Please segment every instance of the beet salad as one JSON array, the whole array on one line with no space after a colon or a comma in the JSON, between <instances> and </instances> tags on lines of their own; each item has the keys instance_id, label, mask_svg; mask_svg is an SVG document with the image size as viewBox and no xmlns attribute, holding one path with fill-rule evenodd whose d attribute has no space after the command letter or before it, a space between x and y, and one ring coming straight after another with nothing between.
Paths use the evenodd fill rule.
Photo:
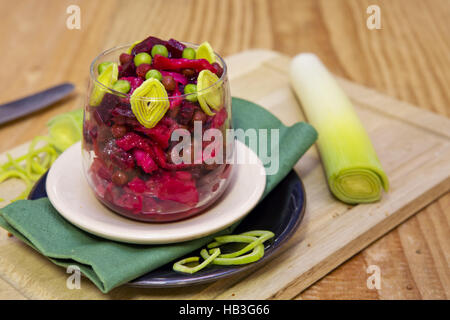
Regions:
<instances>
[{"instance_id":1,"label":"beet salad","mask_svg":"<svg viewBox=\"0 0 450 320\"><path fill-rule=\"evenodd\" d=\"M231 102L225 64L206 41L198 46L182 43L174 39L164 40L151 36L132 45L107 50L95 59L91 67L91 80L85 110L83 134L83 162L88 181L98 199L114 211L129 218L152 222L165 222L184 219L200 212L215 202L226 188L232 167L225 161L210 163L195 161L194 155L200 151L200 160L205 158L203 150L216 141L195 141L194 126L203 132L209 129L217 129L224 133L221 147L234 146L232 141L226 141L225 130L231 128ZM191 143L184 147L180 155L185 160L180 163L173 160L174 149L179 141L172 139L172 135L178 128L190 136ZM196 142L200 147L194 148Z\"/></svg>"}]
</instances>

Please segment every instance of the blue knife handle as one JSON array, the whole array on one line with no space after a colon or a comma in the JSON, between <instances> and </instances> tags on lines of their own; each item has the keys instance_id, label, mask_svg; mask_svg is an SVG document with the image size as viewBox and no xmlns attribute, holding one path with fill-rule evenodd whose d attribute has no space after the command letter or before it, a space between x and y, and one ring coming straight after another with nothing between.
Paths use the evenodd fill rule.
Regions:
<instances>
[{"instance_id":1,"label":"blue knife handle","mask_svg":"<svg viewBox=\"0 0 450 320\"><path fill-rule=\"evenodd\" d=\"M74 90L74 85L69 83L64 83L26 97L1 105L0 106L0 125L45 108L58 101L66 96Z\"/></svg>"}]
</instances>

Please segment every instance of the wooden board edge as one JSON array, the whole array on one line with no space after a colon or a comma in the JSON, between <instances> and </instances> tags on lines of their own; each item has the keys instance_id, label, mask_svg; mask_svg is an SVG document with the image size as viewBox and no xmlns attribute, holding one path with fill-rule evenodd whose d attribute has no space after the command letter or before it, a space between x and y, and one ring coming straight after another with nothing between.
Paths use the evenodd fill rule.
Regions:
<instances>
[{"instance_id":1,"label":"wooden board edge","mask_svg":"<svg viewBox=\"0 0 450 320\"><path fill-rule=\"evenodd\" d=\"M450 191L450 176L447 179L430 189L412 202L408 203L394 214L383 220L378 224L356 238L327 258L328 261L335 261L335 263L331 264L324 260L302 275L272 296L267 299L293 299L298 297L307 288L331 272L343 263L367 247L411 217L434 201Z\"/></svg>"}]
</instances>

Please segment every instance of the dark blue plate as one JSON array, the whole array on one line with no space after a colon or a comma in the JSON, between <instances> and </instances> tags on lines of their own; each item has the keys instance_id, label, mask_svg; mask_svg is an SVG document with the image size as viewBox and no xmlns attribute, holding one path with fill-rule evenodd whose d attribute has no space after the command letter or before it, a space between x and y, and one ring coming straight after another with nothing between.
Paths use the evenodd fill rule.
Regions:
<instances>
[{"instance_id":1,"label":"dark blue plate","mask_svg":"<svg viewBox=\"0 0 450 320\"><path fill-rule=\"evenodd\" d=\"M233 233L239 233L258 229L269 230L275 233L275 237L265 245L265 254L263 258L256 262L251 264L239 266L222 266L212 265L192 275L174 272L172 269L173 262L165 265L142 276L128 283L129 286L150 288L161 287L178 287L209 282L235 274L261 264L268 260L295 231L299 225L304 215L306 202L304 187L301 180L294 171L291 171L267 197L247 216L242 221ZM33 200L47 196L45 188L47 173L36 184L29 195L29 199ZM186 256L199 256L200 249Z\"/></svg>"}]
</instances>

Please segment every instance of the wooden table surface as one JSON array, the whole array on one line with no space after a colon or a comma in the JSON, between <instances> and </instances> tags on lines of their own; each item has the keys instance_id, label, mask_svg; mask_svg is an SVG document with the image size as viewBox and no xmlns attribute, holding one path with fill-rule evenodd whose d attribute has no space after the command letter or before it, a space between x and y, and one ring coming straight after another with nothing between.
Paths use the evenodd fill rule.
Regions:
<instances>
[{"instance_id":1,"label":"wooden table surface","mask_svg":"<svg viewBox=\"0 0 450 320\"><path fill-rule=\"evenodd\" d=\"M46 132L45 122L56 114L82 106L88 78L88 67L93 58L101 51L118 44L127 43L152 35L197 43L208 40L216 51L225 56L250 48L267 48L291 55L301 52L315 52L335 74L442 115L450 116L450 0L392 0L388 1L342 0L237 0L233 1L183 0L138 1L120 0L26 0L14 1L0 0L0 53L1 57L0 104L65 81L73 82L78 89L71 97L42 112L0 127L0 153ZM297 296L298 299L450 299L450 279L447 271L450 267L450 194L447 193L414 216ZM368 290L366 267L376 263L381 269L381 290ZM70 30L66 27L67 7L76 3L81 9L81 29ZM381 11L381 29L369 30L366 25L368 5L377 4ZM25 298L6 282L0 279L0 299Z\"/></svg>"}]
</instances>

